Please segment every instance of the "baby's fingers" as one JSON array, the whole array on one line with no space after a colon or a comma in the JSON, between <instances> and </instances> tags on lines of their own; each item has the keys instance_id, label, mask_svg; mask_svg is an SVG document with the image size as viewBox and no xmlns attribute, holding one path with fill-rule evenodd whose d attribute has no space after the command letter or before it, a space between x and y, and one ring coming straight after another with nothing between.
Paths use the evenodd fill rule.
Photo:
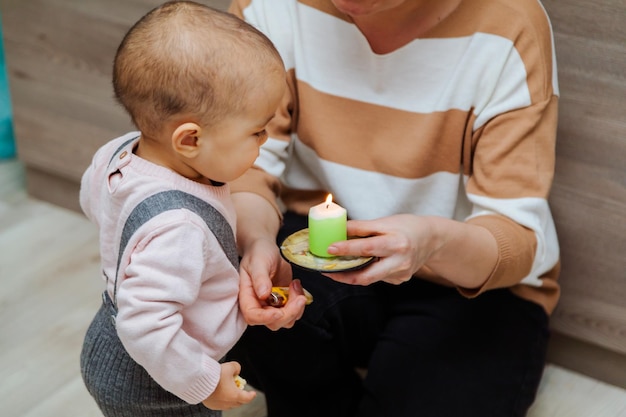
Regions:
<instances>
[{"instance_id":1,"label":"baby's fingers","mask_svg":"<svg viewBox=\"0 0 626 417\"><path fill-rule=\"evenodd\" d=\"M241 391L237 396L236 400L238 404L238 405L242 405L250 403L256 396L257 395L256 391L252 390L241 390Z\"/></svg>"}]
</instances>

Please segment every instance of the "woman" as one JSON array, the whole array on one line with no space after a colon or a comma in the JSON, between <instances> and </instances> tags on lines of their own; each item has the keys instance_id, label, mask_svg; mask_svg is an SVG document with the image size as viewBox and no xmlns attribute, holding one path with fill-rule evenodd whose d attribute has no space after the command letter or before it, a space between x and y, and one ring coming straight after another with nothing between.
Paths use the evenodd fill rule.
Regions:
<instances>
[{"instance_id":1,"label":"woman","mask_svg":"<svg viewBox=\"0 0 626 417\"><path fill-rule=\"evenodd\" d=\"M547 199L553 175L558 93L551 28L544 10L537 0L324 0L306 1L236 0L230 9L263 31L277 46L288 70L290 90L269 129L270 137L254 167L231 186L238 214L238 244L242 254L240 305L250 327L231 355L249 370L248 379L267 394L269 416L523 416L532 404L543 369L548 333L548 319L558 300L559 249ZM306 211L330 194L349 211L348 235L361 238L332 244L327 251L334 255L373 256L378 260L361 270L323 275L291 267L281 258L275 242L306 226ZM293 296L282 310L263 306L272 285L290 283ZM312 293L316 301L305 309L301 285ZM363 380L354 368L368 368Z\"/></svg>"}]
</instances>

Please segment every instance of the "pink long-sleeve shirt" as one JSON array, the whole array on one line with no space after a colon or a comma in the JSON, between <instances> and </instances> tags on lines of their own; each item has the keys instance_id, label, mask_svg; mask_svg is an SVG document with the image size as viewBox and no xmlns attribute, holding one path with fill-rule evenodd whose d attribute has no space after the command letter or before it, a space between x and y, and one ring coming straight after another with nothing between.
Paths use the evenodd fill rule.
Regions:
<instances>
[{"instance_id":1,"label":"pink long-sleeve shirt","mask_svg":"<svg viewBox=\"0 0 626 417\"><path fill-rule=\"evenodd\" d=\"M164 388L189 403L196 404L207 398L215 389L220 377L219 361L236 342L245 329L245 323L238 309L238 271L230 262L217 239L200 216L188 209L176 209L162 213L143 224L130 239L120 263L116 297L117 309L116 328L121 341L132 358L143 367ZM100 251L103 274L109 295L113 298L120 237L128 215L142 200L161 191L180 190L205 200L226 218L234 233L236 222L228 185L210 186L194 182L164 167L152 163L133 154L132 150L137 141L130 143L111 160L113 154L125 141L139 136L139 132L131 132L104 145L95 155L91 165L83 175L80 196L81 207L88 218L98 226L100 234Z\"/></svg>"}]
</instances>

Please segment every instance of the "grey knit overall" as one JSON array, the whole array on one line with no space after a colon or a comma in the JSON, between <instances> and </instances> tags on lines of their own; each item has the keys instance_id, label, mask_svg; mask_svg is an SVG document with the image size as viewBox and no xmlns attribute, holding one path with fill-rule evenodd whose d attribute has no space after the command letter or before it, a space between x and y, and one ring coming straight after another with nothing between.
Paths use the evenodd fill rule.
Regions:
<instances>
[{"instance_id":1,"label":"grey knit overall","mask_svg":"<svg viewBox=\"0 0 626 417\"><path fill-rule=\"evenodd\" d=\"M135 362L124 349L115 329L117 277L116 272L114 297L113 301L105 290L103 296L103 304L95 316L86 333L80 359L82 377L88 390L106 417L150 417L161 416L218 417L222 415L221 411L210 410L201 404L191 405L164 389L153 380L144 368ZM190 194L171 190L154 195L141 202L133 211L126 222L123 230L118 259L118 270L121 256L132 234L146 221L164 211L181 208L186 208L193 211L202 217L217 238L232 264L238 269L238 259L233 232L228 223L218 211L206 202Z\"/></svg>"}]
</instances>

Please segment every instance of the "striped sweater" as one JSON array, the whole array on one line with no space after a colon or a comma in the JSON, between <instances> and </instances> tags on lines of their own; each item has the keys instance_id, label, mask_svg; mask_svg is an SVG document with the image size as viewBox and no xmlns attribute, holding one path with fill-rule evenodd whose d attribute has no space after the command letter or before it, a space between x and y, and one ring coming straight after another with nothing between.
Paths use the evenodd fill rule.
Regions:
<instances>
[{"instance_id":1,"label":"striped sweater","mask_svg":"<svg viewBox=\"0 0 626 417\"><path fill-rule=\"evenodd\" d=\"M371 219L401 213L440 216L480 225L492 232L498 244L499 256L496 267L481 289L458 289L470 298L492 288L506 288L552 312L558 300L559 245L547 198L553 178L558 94L555 56L549 19L538 0L463 0L457 9L428 32L389 54L375 54L358 28L328 0L234 0L230 10L268 34L280 52L288 70L290 91L269 130L270 138L263 147L255 167L231 185L233 192L245 191L259 193L279 208L304 213L330 192L352 219ZM425 269L416 275L429 275Z\"/></svg>"}]
</instances>

